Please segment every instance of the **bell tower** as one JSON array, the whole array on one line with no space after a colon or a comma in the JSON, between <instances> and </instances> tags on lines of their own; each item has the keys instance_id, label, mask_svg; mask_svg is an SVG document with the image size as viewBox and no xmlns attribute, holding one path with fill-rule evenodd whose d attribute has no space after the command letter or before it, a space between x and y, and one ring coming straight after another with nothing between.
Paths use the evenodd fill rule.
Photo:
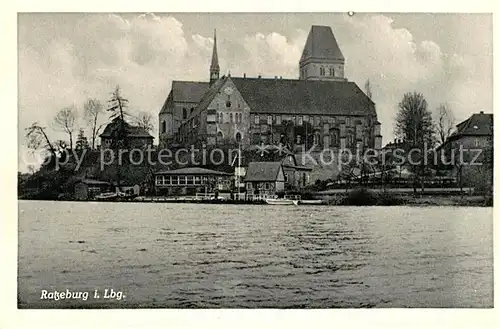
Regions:
<instances>
[{"instance_id":1,"label":"bell tower","mask_svg":"<svg viewBox=\"0 0 500 329\"><path fill-rule=\"evenodd\" d=\"M219 79L220 68L219 66L217 50L216 31L214 28L214 41L213 50L210 68L210 85L214 82Z\"/></svg>"},{"instance_id":2,"label":"bell tower","mask_svg":"<svg viewBox=\"0 0 500 329\"><path fill-rule=\"evenodd\" d=\"M313 25L308 35L299 64L300 75L299 80L316 80L339 81L346 80L344 77L344 67L345 59L338 45L331 28L328 26L319 26Z\"/></svg>"}]
</instances>

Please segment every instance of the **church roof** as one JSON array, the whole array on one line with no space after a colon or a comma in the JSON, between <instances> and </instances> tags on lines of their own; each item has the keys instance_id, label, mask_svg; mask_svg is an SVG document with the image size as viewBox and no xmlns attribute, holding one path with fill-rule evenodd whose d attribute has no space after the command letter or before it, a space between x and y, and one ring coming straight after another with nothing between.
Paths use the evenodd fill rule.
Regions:
<instances>
[{"instance_id":1,"label":"church roof","mask_svg":"<svg viewBox=\"0 0 500 329\"><path fill-rule=\"evenodd\" d=\"M173 109L173 102L199 103L209 87L209 82L181 81L177 81L173 80L171 90L160 112L161 113L166 113L168 109Z\"/></svg>"},{"instance_id":2,"label":"church roof","mask_svg":"<svg viewBox=\"0 0 500 329\"><path fill-rule=\"evenodd\" d=\"M299 62L302 62L309 58L322 59L331 59L340 60L344 61L344 57L340 49L330 26L319 26L313 25L308 35L306 43L303 50L302 56Z\"/></svg>"},{"instance_id":3,"label":"church roof","mask_svg":"<svg viewBox=\"0 0 500 329\"><path fill-rule=\"evenodd\" d=\"M262 113L289 114L330 115L376 115L375 105L354 82L344 81L331 81L284 79L240 78L235 78L231 77L231 79L242 96L249 106L252 112Z\"/></svg>"}]
</instances>

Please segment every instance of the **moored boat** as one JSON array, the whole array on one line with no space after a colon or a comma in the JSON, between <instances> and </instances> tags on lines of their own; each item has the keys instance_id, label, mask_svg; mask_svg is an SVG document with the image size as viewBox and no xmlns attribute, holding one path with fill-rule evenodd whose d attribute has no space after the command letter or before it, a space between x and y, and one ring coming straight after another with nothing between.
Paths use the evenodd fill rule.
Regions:
<instances>
[{"instance_id":1,"label":"moored boat","mask_svg":"<svg viewBox=\"0 0 500 329\"><path fill-rule=\"evenodd\" d=\"M265 199L266 203L272 205L298 205L299 200L283 199Z\"/></svg>"},{"instance_id":2,"label":"moored boat","mask_svg":"<svg viewBox=\"0 0 500 329\"><path fill-rule=\"evenodd\" d=\"M115 201L118 197L118 193L113 192L110 192L106 193L102 193L98 195L95 196L95 199L99 201Z\"/></svg>"},{"instance_id":3,"label":"moored boat","mask_svg":"<svg viewBox=\"0 0 500 329\"><path fill-rule=\"evenodd\" d=\"M322 200L300 200L299 203L299 205L320 205L324 203L324 201Z\"/></svg>"},{"instance_id":4,"label":"moored boat","mask_svg":"<svg viewBox=\"0 0 500 329\"><path fill-rule=\"evenodd\" d=\"M137 195L122 193L124 192L108 192L106 193L102 193L98 195L94 196L97 201L116 201L133 200Z\"/></svg>"}]
</instances>

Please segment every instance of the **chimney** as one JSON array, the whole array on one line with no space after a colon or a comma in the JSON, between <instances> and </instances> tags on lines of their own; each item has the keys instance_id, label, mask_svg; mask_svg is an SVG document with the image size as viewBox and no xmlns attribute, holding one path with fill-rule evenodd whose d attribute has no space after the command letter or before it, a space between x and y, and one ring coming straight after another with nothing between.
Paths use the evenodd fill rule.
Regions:
<instances>
[{"instance_id":1,"label":"chimney","mask_svg":"<svg viewBox=\"0 0 500 329\"><path fill-rule=\"evenodd\" d=\"M480 114L484 114L484 111L480 111Z\"/></svg>"},{"instance_id":2,"label":"chimney","mask_svg":"<svg viewBox=\"0 0 500 329\"><path fill-rule=\"evenodd\" d=\"M258 75L259 80L261 77L261 75Z\"/></svg>"},{"instance_id":3,"label":"chimney","mask_svg":"<svg viewBox=\"0 0 500 329\"><path fill-rule=\"evenodd\" d=\"M246 73L245 74L244 72L243 77L246 78Z\"/></svg>"},{"instance_id":4,"label":"chimney","mask_svg":"<svg viewBox=\"0 0 500 329\"><path fill-rule=\"evenodd\" d=\"M282 76L280 76L280 81L282 78Z\"/></svg>"},{"instance_id":5,"label":"chimney","mask_svg":"<svg viewBox=\"0 0 500 329\"><path fill-rule=\"evenodd\" d=\"M277 80L278 76L275 76L275 80Z\"/></svg>"}]
</instances>

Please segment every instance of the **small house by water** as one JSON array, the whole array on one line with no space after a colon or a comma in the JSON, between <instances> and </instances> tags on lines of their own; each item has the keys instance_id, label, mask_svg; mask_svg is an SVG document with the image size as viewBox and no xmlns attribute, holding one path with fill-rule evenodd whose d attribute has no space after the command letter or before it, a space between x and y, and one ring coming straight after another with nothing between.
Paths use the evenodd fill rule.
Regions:
<instances>
[{"instance_id":1,"label":"small house by water","mask_svg":"<svg viewBox=\"0 0 500 329\"><path fill-rule=\"evenodd\" d=\"M247 195L274 195L285 190L285 176L281 162L251 162L248 166L245 178Z\"/></svg>"},{"instance_id":2,"label":"small house by water","mask_svg":"<svg viewBox=\"0 0 500 329\"><path fill-rule=\"evenodd\" d=\"M107 191L111 189L111 184L108 182L92 179L82 179L76 183L74 189L74 196L76 200L92 200L95 196L99 194Z\"/></svg>"}]
</instances>

